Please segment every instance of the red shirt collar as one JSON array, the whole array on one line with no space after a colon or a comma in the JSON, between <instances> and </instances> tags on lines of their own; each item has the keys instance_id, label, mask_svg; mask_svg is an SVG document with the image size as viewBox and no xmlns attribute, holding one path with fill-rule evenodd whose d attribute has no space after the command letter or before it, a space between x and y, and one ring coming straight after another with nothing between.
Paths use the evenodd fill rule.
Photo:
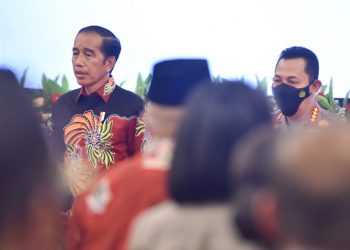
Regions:
<instances>
[{"instance_id":1,"label":"red shirt collar","mask_svg":"<svg viewBox=\"0 0 350 250\"><path fill-rule=\"evenodd\" d=\"M107 103L116 86L117 86L113 78L114 77L110 77L108 81L109 82L107 82L94 92L92 94L96 93L98 95ZM78 101L81 96L89 96L86 92L84 87L81 87L79 94L77 96L76 101Z\"/></svg>"}]
</instances>

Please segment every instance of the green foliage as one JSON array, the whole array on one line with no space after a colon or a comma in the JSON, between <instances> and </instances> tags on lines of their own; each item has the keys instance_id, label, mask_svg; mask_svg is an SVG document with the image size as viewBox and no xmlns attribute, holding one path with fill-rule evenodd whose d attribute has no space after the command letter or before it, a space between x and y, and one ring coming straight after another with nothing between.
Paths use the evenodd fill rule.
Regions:
<instances>
[{"instance_id":1,"label":"green foliage","mask_svg":"<svg viewBox=\"0 0 350 250\"><path fill-rule=\"evenodd\" d=\"M316 94L316 98L319 102L320 106L324 109L334 112L336 111L336 106L333 95L333 80L331 77L329 85L326 85L322 86L318 94L317 96ZM329 91L326 93L327 89Z\"/></svg>"},{"instance_id":2,"label":"green foliage","mask_svg":"<svg viewBox=\"0 0 350 250\"><path fill-rule=\"evenodd\" d=\"M62 76L60 85L59 82L58 84L60 76L59 75L54 78L53 80L47 77L45 73L43 73L41 83L42 83L43 97L45 98L45 102L48 103L50 102L50 97L55 94L57 94L61 95L69 91L69 84L67 79L65 75Z\"/></svg>"},{"instance_id":3,"label":"green foliage","mask_svg":"<svg viewBox=\"0 0 350 250\"><path fill-rule=\"evenodd\" d=\"M349 90L346 95L343 101L342 107L346 108L348 104L349 97L350 93L350 90Z\"/></svg>"},{"instance_id":4,"label":"green foliage","mask_svg":"<svg viewBox=\"0 0 350 250\"><path fill-rule=\"evenodd\" d=\"M142 77L141 73L138 73L136 87L135 91L137 95L138 95L142 98L145 99L146 95L146 92L148 88L150 82L152 78L151 74L150 74L145 78Z\"/></svg>"},{"instance_id":5,"label":"green foliage","mask_svg":"<svg viewBox=\"0 0 350 250\"><path fill-rule=\"evenodd\" d=\"M257 83L257 89L258 89L264 93L266 96L267 94L268 86L267 79L265 76L263 79L259 79L258 75L255 75Z\"/></svg>"},{"instance_id":6,"label":"green foliage","mask_svg":"<svg viewBox=\"0 0 350 250\"><path fill-rule=\"evenodd\" d=\"M330 104L329 109L329 110L334 112L335 110L335 104L333 94L333 80L331 77L330 82L327 95L326 94L329 104Z\"/></svg>"},{"instance_id":7,"label":"green foliage","mask_svg":"<svg viewBox=\"0 0 350 250\"><path fill-rule=\"evenodd\" d=\"M122 81L118 84L121 88L124 84L125 84L126 80L124 80Z\"/></svg>"},{"instance_id":8,"label":"green foliage","mask_svg":"<svg viewBox=\"0 0 350 250\"><path fill-rule=\"evenodd\" d=\"M316 94L316 99L317 99L320 105L323 109L330 110L330 105L328 99L328 98L323 95L319 95L321 94L317 95Z\"/></svg>"},{"instance_id":9,"label":"green foliage","mask_svg":"<svg viewBox=\"0 0 350 250\"><path fill-rule=\"evenodd\" d=\"M322 85L319 92L320 93L324 94L327 89L328 85Z\"/></svg>"},{"instance_id":10,"label":"green foliage","mask_svg":"<svg viewBox=\"0 0 350 250\"><path fill-rule=\"evenodd\" d=\"M24 87L25 81L26 81L26 77L29 67L27 67L24 71L21 77L20 78L19 82L20 86Z\"/></svg>"},{"instance_id":11,"label":"green foliage","mask_svg":"<svg viewBox=\"0 0 350 250\"><path fill-rule=\"evenodd\" d=\"M279 109L275 100L273 96L268 96L268 89L269 85L267 79L267 77L260 79L257 74L255 74L257 87L256 88L266 95L268 98L268 103L271 109L273 114L277 113L279 110Z\"/></svg>"},{"instance_id":12,"label":"green foliage","mask_svg":"<svg viewBox=\"0 0 350 250\"><path fill-rule=\"evenodd\" d=\"M66 93L69 89L69 86L68 81L65 75L62 76L61 80L61 84L58 83L59 77L58 75L54 80L53 80L49 78L44 74L42 76L42 86L43 92L49 95L56 94L62 94Z\"/></svg>"},{"instance_id":13,"label":"green foliage","mask_svg":"<svg viewBox=\"0 0 350 250\"><path fill-rule=\"evenodd\" d=\"M335 101L333 94L333 80L331 77L329 85L326 85L322 86L319 92L316 96L316 98L322 108L330 111L336 113L341 117L345 118L350 116L350 113L347 107L350 91L350 90L347 92L343 101L341 104Z\"/></svg>"},{"instance_id":14,"label":"green foliage","mask_svg":"<svg viewBox=\"0 0 350 250\"><path fill-rule=\"evenodd\" d=\"M58 82L60 77L60 75L56 76L53 80L49 78L43 72L41 83L44 97L49 97L54 94L59 94L61 95L69 91L69 85L67 77L64 75L62 76L60 85ZM27 73L29 68L27 67L20 78L19 82L20 86L24 87L26 81Z\"/></svg>"},{"instance_id":15,"label":"green foliage","mask_svg":"<svg viewBox=\"0 0 350 250\"><path fill-rule=\"evenodd\" d=\"M228 80L224 78L219 75L215 76L213 76L213 82L216 83L222 83L227 81Z\"/></svg>"},{"instance_id":16,"label":"green foliage","mask_svg":"<svg viewBox=\"0 0 350 250\"><path fill-rule=\"evenodd\" d=\"M347 92L342 104L342 108L344 113L343 115L344 117L349 119L350 121L350 110L348 106L349 102L349 100L350 90Z\"/></svg>"}]
</instances>

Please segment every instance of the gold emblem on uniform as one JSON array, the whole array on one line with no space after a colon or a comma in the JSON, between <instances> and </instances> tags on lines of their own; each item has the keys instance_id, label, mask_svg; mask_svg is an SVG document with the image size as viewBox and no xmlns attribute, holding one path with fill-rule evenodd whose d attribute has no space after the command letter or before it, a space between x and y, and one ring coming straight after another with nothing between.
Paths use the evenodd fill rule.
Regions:
<instances>
[{"instance_id":1,"label":"gold emblem on uniform","mask_svg":"<svg viewBox=\"0 0 350 250\"><path fill-rule=\"evenodd\" d=\"M299 93L299 97L302 98L306 96L306 92L303 90L302 89Z\"/></svg>"},{"instance_id":2,"label":"gold emblem on uniform","mask_svg":"<svg viewBox=\"0 0 350 250\"><path fill-rule=\"evenodd\" d=\"M310 122L313 123L317 120L319 113L320 109L316 106L313 106L312 111L310 117Z\"/></svg>"}]
</instances>

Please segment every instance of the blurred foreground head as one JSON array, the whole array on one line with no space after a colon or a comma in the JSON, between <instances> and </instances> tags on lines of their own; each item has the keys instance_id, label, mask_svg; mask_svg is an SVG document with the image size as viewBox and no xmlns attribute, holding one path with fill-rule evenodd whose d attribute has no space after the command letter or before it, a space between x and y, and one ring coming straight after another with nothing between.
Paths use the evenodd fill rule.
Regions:
<instances>
[{"instance_id":1,"label":"blurred foreground head","mask_svg":"<svg viewBox=\"0 0 350 250\"><path fill-rule=\"evenodd\" d=\"M349 151L350 133L350 128L344 124L309 133L299 131L274 138L267 134L261 137L251 137L235 153L235 175L239 184L238 197L235 204L239 209L236 220L244 236L264 243L271 249L350 249L350 215L350 155Z\"/></svg>"},{"instance_id":2,"label":"blurred foreground head","mask_svg":"<svg viewBox=\"0 0 350 250\"><path fill-rule=\"evenodd\" d=\"M188 99L188 104L177 138L177 142L172 165L169 175L169 185L171 197L179 203L205 203L224 202L228 201L231 191L228 164L229 153L231 148L235 147L240 138L254 128L259 126L266 125L271 127L271 121L269 107L265 97L261 92L251 88L243 82L239 81L232 81L203 87L199 89L192 95Z\"/></svg>"},{"instance_id":3,"label":"blurred foreground head","mask_svg":"<svg viewBox=\"0 0 350 250\"><path fill-rule=\"evenodd\" d=\"M0 199L1 203L0 224L0 249L52 249L57 242L57 232L56 221L58 202L55 200L53 182L54 176L53 167L50 161L47 148L39 125L32 109L31 103L19 85L15 76L11 71L0 69L0 115L1 119L0 136Z\"/></svg>"},{"instance_id":4,"label":"blurred foreground head","mask_svg":"<svg viewBox=\"0 0 350 250\"><path fill-rule=\"evenodd\" d=\"M153 136L160 137L173 137L176 133L179 121L182 117L184 109L184 102L187 96L195 89L203 85L208 85L212 83L207 60L194 58L193 59L187 58L189 59L169 59L158 62L154 65L152 73L152 79L147 94L148 103L146 108L145 121L147 127Z\"/></svg>"}]
</instances>

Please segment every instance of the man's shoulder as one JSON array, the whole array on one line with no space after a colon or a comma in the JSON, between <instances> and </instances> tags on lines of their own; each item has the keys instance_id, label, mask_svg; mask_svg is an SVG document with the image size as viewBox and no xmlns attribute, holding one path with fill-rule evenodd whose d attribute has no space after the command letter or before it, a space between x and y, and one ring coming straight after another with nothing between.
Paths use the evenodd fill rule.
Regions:
<instances>
[{"instance_id":1,"label":"man's shoulder","mask_svg":"<svg viewBox=\"0 0 350 250\"><path fill-rule=\"evenodd\" d=\"M115 89L115 94L114 96L118 98L125 99L133 101L137 103L143 104L143 99L138 95L131 91L125 89L119 86Z\"/></svg>"},{"instance_id":2,"label":"man's shoulder","mask_svg":"<svg viewBox=\"0 0 350 250\"><path fill-rule=\"evenodd\" d=\"M324 109L317 104L313 106L312 107L309 116L305 117L307 118L306 122L306 126L326 127L336 122L340 122L341 118L335 113L328 110Z\"/></svg>"},{"instance_id":3,"label":"man's shoulder","mask_svg":"<svg viewBox=\"0 0 350 250\"><path fill-rule=\"evenodd\" d=\"M129 181L128 178L124 178L127 176L132 174L136 170L139 163L140 155L136 155L121 162L119 166L106 171L101 174L98 179L94 181L82 195L80 195L76 202L85 207L93 214L100 215L105 213L107 208L113 203L120 200L120 199L112 201L112 197L119 193L123 192L132 186L126 188L125 183Z\"/></svg>"},{"instance_id":4,"label":"man's shoulder","mask_svg":"<svg viewBox=\"0 0 350 250\"><path fill-rule=\"evenodd\" d=\"M137 170L140 169L141 160L142 158L142 153L138 153L122 161L116 166L111 168L110 170L106 171L104 178L107 178L109 182L113 183L116 182L120 183L118 182L128 181L128 176L129 176L133 179L132 177Z\"/></svg>"},{"instance_id":5,"label":"man's shoulder","mask_svg":"<svg viewBox=\"0 0 350 250\"><path fill-rule=\"evenodd\" d=\"M320 108L320 113L319 118L318 125L323 126L327 126L329 124L336 122L341 122L342 120L337 114L328 110L327 110Z\"/></svg>"},{"instance_id":6,"label":"man's shoulder","mask_svg":"<svg viewBox=\"0 0 350 250\"><path fill-rule=\"evenodd\" d=\"M91 213L104 214L107 207L125 206L127 202L131 202L129 198L141 192L148 193L148 195L157 195L159 192L154 192L151 187L148 191L147 188L153 186L151 185L158 186L154 181L158 181L163 187L163 181L165 178L165 174L161 175L152 175L152 171L142 168L142 154L140 153L123 161L122 161L120 165L105 172L87 189L84 194L86 205ZM118 197L118 199L109 199L108 197ZM101 210L95 209L96 205L98 208L105 208ZM101 206L97 206L96 203L100 205Z\"/></svg>"},{"instance_id":7,"label":"man's shoulder","mask_svg":"<svg viewBox=\"0 0 350 250\"><path fill-rule=\"evenodd\" d=\"M165 201L160 203L145 211L144 212L141 216L139 216L136 223L140 226L145 225L156 225L160 226L160 224L168 224L167 222L170 220L174 220L174 217L185 210L186 209L182 208L174 202L172 201Z\"/></svg>"},{"instance_id":8,"label":"man's shoulder","mask_svg":"<svg viewBox=\"0 0 350 250\"><path fill-rule=\"evenodd\" d=\"M80 89L76 89L69 91L66 93L60 96L57 101L56 101L54 105L62 105L62 104L67 102L76 101L76 99L80 91Z\"/></svg>"},{"instance_id":9,"label":"man's shoulder","mask_svg":"<svg viewBox=\"0 0 350 250\"><path fill-rule=\"evenodd\" d=\"M76 103L77 97L79 93L80 89L74 89L76 90L72 90L60 96L56 102L52 105L52 110L53 116L57 116L58 115L66 117L69 112L70 114L70 110L72 110L72 105L75 105Z\"/></svg>"},{"instance_id":10,"label":"man's shoulder","mask_svg":"<svg viewBox=\"0 0 350 250\"><path fill-rule=\"evenodd\" d=\"M125 184L120 183L126 183L135 180L135 173L139 171L141 163L142 155L140 152L122 161L116 166L112 167L108 170L104 171L92 185L88 189L86 193L91 193L95 192L97 188L98 189L100 185L107 182L113 192L117 190L117 191L121 191L120 186Z\"/></svg>"}]
</instances>

